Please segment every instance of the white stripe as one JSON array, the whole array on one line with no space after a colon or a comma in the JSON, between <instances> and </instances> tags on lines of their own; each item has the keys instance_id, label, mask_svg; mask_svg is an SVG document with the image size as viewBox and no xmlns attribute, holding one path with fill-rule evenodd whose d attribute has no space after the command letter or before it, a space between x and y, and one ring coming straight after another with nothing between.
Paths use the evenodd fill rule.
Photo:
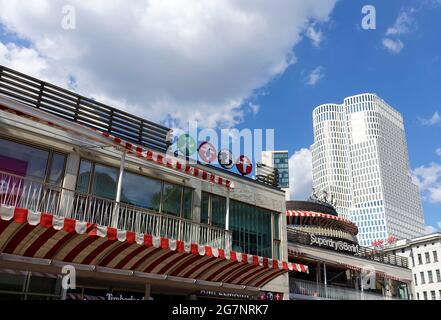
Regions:
<instances>
[{"instance_id":1,"label":"white stripe","mask_svg":"<svg viewBox=\"0 0 441 320\"><path fill-rule=\"evenodd\" d=\"M0 206L0 216L2 220L9 221L13 218L14 212L14 207L6 206L2 206L4 205Z\"/></svg>"},{"instance_id":2,"label":"white stripe","mask_svg":"<svg viewBox=\"0 0 441 320\"><path fill-rule=\"evenodd\" d=\"M87 222L79 221L77 220L75 223L75 230L77 234L84 234L86 232L87 228Z\"/></svg>"},{"instance_id":3,"label":"white stripe","mask_svg":"<svg viewBox=\"0 0 441 320\"><path fill-rule=\"evenodd\" d=\"M30 210L28 210L27 220L29 225L34 226L38 225L40 222L41 213L39 212L34 212Z\"/></svg>"},{"instance_id":4,"label":"white stripe","mask_svg":"<svg viewBox=\"0 0 441 320\"><path fill-rule=\"evenodd\" d=\"M126 240L127 236L127 231L123 230L117 230L117 237L118 241L123 242Z\"/></svg>"},{"instance_id":5,"label":"white stripe","mask_svg":"<svg viewBox=\"0 0 441 320\"><path fill-rule=\"evenodd\" d=\"M57 216L53 216L53 227L55 230L59 230L63 229L64 225L64 217Z\"/></svg>"}]
</instances>

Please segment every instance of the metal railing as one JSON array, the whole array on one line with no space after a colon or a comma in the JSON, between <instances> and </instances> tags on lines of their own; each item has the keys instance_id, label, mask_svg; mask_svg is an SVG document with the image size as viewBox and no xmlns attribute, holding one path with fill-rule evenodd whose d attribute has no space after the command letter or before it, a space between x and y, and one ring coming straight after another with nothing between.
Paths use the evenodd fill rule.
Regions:
<instances>
[{"instance_id":1,"label":"metal railing","mask_svg":"<svg viewBox=\"0 0 441 320\"><path fill-rule=\"evenodd\" d=\"M408 258L400 256L381 250L373 249L366 247L358 246L358 252L354 256L361 258L391 265L406 268L408 268ZM311 245L310 233L298 230L288 226L287 230L287 234L288 242L304 244L305 245Z\"/></svg>"},{"instance_id":2,"label":"metal railing","mask_svg":"<svg viewBox=\"0 0 441 320\"><path fill-rule=\"evenodd\" d=\"M166 127L150 121L138 117L83 96L8 68L0 65L0 93L16 100L31 107L43 110L54 115L73 122L105 132L107 132L124 140L161 151L166 151L170 145L171 135L171 130Z\"/></svg>"},{"instance_id":3,"label":"metal railing","mask_svg":"<svg viewBox=\"0 0 441 320\"><path fill-rule=\"evenodd\" d=\"M0 204L3 205L24 208L37 212L46 212L54 215L106 226L116 227L121 230L125 230L145 234L149 234L156 237L165 237L170 239L206 245L219 249L231 250L232 240L232 232L227 230L195 222L171 215L164 214L154 211L133 206L88 194L61 188L33 179L26 178L0 171ZM116 217L116 225L112 225L112 217Z\"/></svg>"},{"instance_id":4,"label":"metal railing","mask_svg":"<svg viewBox=\"0 0 441 320\"><path fill-rule=\"evenodd\" d=\"M304 280L290 278L289 282L290 291L290 295L293 299L305 297L313 297L318 299L341 300L401 300L397 297L385 296L380 294L357 290L355 289L330 285Z\"/></svg>"}]
</instances>

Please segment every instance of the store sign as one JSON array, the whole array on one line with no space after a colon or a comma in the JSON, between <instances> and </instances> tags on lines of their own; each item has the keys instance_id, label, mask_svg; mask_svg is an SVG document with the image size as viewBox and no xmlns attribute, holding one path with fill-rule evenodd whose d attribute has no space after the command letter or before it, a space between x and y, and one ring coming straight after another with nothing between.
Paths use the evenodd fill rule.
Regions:
<instances>
[{"instance_id":1,"label":"store sign","mask_svg":"<svg viewBox=\"0 0 441 320\"><path fill-rule=\"evenodd\" d=\"M247 157L243 155L241 155L236 162L236 167L239 172L243 175L249 175L252 171L253 166L250 159Z\"/></svg>"},{"instance_id":2,"label":"store sign","mask_svg":"<svg viewBox=\"0 0 441 320\"><path fill-rule=\"evenodd\" d=\"M125 300L129 300L127 301L134 300L144 300L144 297L140 295L132 295L128 296L128 295L119 294L107 293L105 296L106 300L112 301Z\"/></svg>"},{"instance_id":3,"label":"store sign","mask_svg":"<svg viewBox=\"0 0 441 320\"><path fill-rule=\"evenodd\" d=\"M328 249L332 249L336 251L341 251L355 254L359 252L359 247L357 244L347 243L349 242L339 240L337 241L330 238L316 236L315 234L311 234L310 237L310 245L316 245L314 246L322 247Z\"/></svg>"},{"instance_id":4,"label":"store sign","mask_svg":"<svg viewBox=\"0 0 441 320\"><path fill-rule=\"evenodd\" d=\"M283 300L283 294L281 293L265 292L259 293L258 300Z\"/></svg>"},{"instance_id":5,"label":"store sign","mask_svg":"<svg viewBox=\"0 0 441 320\"><path fill-rule=\"evenodd\" d=\"M199 155L200 159L207 163L210 163L216 160L217 154L216 147L215 149L214 145L209 142L205 141L207 142L203 142L199 147Z\"/></svg>"},{"instance_id":6,"label":"store sign","mask_svg":"<svg viewBox=\"0 0 441 320\"><path fill-rule=\"evenodd\" d=\"M249 300L253 298L252 296L244 294L238 293L225 292L209 290L200 290L197 294L198 296L205 297L221 298L228 299L240 299Z\"/></svg>"},{"instance_id":7,"label":"store sign","mask_svg":"<svg viewBox=\"0 0 441 320\"><path fill-rule=\"evenodd\" d=\"M234 164L234 160L231 151L230 151L226 149L223 149L219 152L218 157L218 161L221 166L225 169L229 170L233 168Z\"/></svg>"}]
</instances>

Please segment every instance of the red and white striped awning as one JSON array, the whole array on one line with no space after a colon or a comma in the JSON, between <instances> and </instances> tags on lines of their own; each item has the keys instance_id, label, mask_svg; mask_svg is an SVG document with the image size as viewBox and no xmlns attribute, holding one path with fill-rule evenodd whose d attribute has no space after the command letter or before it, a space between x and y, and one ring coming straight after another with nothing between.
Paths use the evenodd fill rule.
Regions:
<instances>
[{"instance_id":1,"label":"red and white striped awning","mask_svg":"<svg viewBox=\"0 0 441 320\"><path fill-rule=\"evenodd\" d=\"M358 233L358 227L354 223L349 220L333 215L310 211L292 210L287 210L285 215L295 221L289 221L289 224L308 225L315 225L319 226L332 228L343 229L355 235Z\"/></svg>"},{"instance_id":2,"label":"red and white striped awning","mask_svg":"<svg viewBox=\"0 0 441 320\"><path fill-rule=\"evenodd\" d=\"M221 176L189 164L183 160L173 156L167 156L163 153L158 152L127 142L106 132L104 132L76 123L73 124L89 131L94 134L97 134L107 140L109 144L117 146L124 149L128 153L146 161L160 165L192 176L211 183L224 186L229 189L234 187L234 182ZM0 110L2 110L48 126L72 133L78 134L79 133L68 129L66 127L56 123L48 121L36 116L24 113L8 107L0 105ZM61 123L64 119L56 119ZM102 142L98 138L95 142Z\"/></svg>"},{"instance_id":3,"label":"red and white striped awning","mask_svg":"<svg viewBox=\"0 0 441 320\"><path fill-rule=\"evenodd\" d=\"M0 206L0 245L1 253L87 265L93 265L102 267L181 277L215 282L219 282L256 287L260 287L282 274L289 271L308 272L308 267L304 265L275 260L248 254L214 248L191 243L143 234L120 230L67 218L55 216L48 213L34 212L20 208Z\"/></svg>"}]
</instances>

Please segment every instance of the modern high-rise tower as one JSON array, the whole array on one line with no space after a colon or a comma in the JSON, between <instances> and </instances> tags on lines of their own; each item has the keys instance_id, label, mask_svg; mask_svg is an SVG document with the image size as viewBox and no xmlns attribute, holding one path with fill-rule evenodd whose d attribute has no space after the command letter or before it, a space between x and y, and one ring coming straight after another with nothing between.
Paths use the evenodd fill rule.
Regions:
<instances>
[{"instance_id":1,"label":"modern high-rise tower","mask_svg":"<svg viewBox=\"0 0 441 320\"><path fill-rule=\"evenodd\" d=\"M287 201L289 198L289 158L288 151L284 150L285 151L262 151L262 163L268 166L273 167L278 169L279 173L279 187L285 191Z\"/></svg>"},{"instance_id":2,"label":"modern high-rise tower","mask_svg":"<svg viewBox=\"0 0 441 320\"><path fill-rule=\"evenodd\" d=\"M352 221L360 228L358 238L361 245L371 246L373 241L390 239L390 235L397 238L414 238L424 233L424 221L419 190L412 180L402 115L375 94L363 94L345 98L343 104L322 104L313 110L314 142L312 146L313 172L313 185L317 193L326 191L333 196L338 213Z\"/></svg>"}]
</instances>

